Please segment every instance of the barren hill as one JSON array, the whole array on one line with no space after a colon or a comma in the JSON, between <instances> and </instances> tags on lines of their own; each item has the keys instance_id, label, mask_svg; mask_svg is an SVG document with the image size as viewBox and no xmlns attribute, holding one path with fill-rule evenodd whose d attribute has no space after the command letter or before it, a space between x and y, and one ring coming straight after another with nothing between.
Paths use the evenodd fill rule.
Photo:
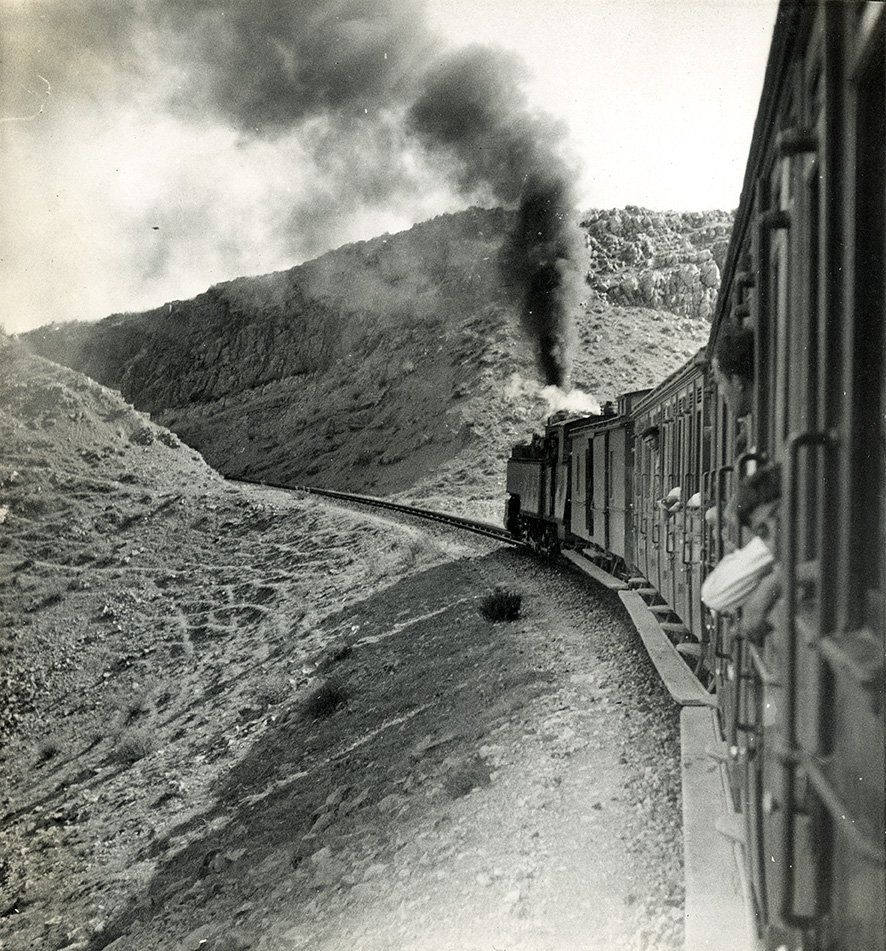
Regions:
<instances>
[{"instance_id":1,"label":"barren hill","mask_svg":"<svg viewBox=\"0 0 886 951\"><path fill-rule=\"evenodd\" d=\"M459 542L323 506L308 498L231 485L165 426L167 422L222 473L395 492L447 509L498 517L507 447L540 425L547 410L516 316L503 302L495 261L507 216L477 209L339 250L286 273L220 284L194 300L88 325L58 325L25 338L55 363L0 335L0 650L2 654L0 940L5 946L84 949L341 947L470 946L478 921L486 920L482 946L577 947L569 928L592 874L605 873L600 893L614 947L680 947L679 805L674 711L653 685L626 623L571 582L485 543ZM711 277L728 217L612 213L587 216L588 292L579 313L574 383L602 399L659 381L705 341ZM521 623L504 634L481 621L476 605L490 587L518 583L527 602ZM309 711L332 681L344 703L318 718ZM620 829L618 852L600 853L604 827ZM465 854L464 837L482 836L483 848Z\"/></svg>"},{"instance_id":2,"label":"barren hill","mask_svg":"<svg viewBox=\"0 0 886 951\"><path fill-rule=\"evenodd\" d=\"M443 216L403 232L349 245L291 270L217 285L190 301L175 301L147 313L114 315L96 324L62 324L32 332L24 338L35 352L89 374L171 429L224 475L291 484L308 484L442 502L495 515L508 446L539 426L550 408L537 382L532 354L502 282L497 260L512 216L501 209L475 209ZM572 384L602 401L661 380L704 343L732 218L727 213L679 214L630 209L589 212L582 221L587 255L586 295L575 318L578 338Z\"/></svg>"},{"instance_id":3,"label":"barren hill","mask_svg":"<svg viewBox=\"0 0 886 951\"><path fill-rule=\"evenodd\" d=\"M677 950L683 936L677 717L623 616L568 573L487 539L461 538L327 505L305 495L227 483L172 434L84 375L37 357L0 334L0 698L0 947L54 951L248 951L512 947L545 951L589 947ZM477 609L490 590L504 583L517 588L524 599L520 621L493 625Z\"/></svg>"}]
</instances>

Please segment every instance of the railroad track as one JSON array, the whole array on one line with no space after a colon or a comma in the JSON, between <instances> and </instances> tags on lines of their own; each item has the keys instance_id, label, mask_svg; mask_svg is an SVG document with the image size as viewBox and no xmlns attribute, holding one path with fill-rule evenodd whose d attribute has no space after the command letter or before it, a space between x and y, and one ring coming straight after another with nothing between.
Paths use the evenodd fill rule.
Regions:
<instances>
[{"instance_id":1,"label":"railroad track","mask_svg":"<svg viewBox=\"0 0 886 951\"><path fill-rule=\"evenodd\" d=\"M525 548L524 542L516 539L502 527L486 522L464 518L450 514L394 502L376 497L299 485L287 486L247 479L238 479L238 481L250 484L302 492L402 513L425 520L438 522L492 538L505 543Z\"/></svg>"},{"instance_id":2,"label":"railroad track","mask_svg":"<svg viewBox=\"0 0 886 951\"><path fill-rule=\"evenodd\" d=\"M653 613L639 592L576 552L565 551L560 554L596 582L618 593L666 689L680 706L715 708L718 700L700 681L685 659L677 650L665 630L659 617ZM350 503L394 511L424 520L437 522L489 537L508 544L529 549L530 545L513 537L503 527L450 514L389 501L377 497L306 486L285 486L241 478L241 482L322 496Z\"/></svg>"}]
</instances>

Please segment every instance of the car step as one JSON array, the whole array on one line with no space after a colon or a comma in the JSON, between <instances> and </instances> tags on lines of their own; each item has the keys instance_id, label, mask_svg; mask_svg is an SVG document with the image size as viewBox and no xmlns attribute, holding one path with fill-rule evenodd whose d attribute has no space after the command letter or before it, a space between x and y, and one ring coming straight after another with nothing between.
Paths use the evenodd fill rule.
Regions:
<instances>
[{"instance_id":1,"label":"car step","mask_svg":"<svg viewBox=\"0 0 886 951\"><path fill-rule=\"evenodd\" d=\"M685 636L691 633L687 627L683 624L678 622L659 622L662 630L669 634Z\"/></svg>"}]
</instances>

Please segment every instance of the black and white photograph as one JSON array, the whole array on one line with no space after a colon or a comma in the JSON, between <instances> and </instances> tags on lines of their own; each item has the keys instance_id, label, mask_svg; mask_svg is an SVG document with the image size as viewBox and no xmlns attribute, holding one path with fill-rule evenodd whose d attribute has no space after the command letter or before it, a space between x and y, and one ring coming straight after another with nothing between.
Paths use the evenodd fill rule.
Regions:
<instances>
[{"instance_id":1,"label":"black and white photograph","mask_svg":"<svg viewBox=\"0 0 886 951\"><path fill-rule=\"evenodd\" d=\"M869 0L0 0L0 951L886 951L886 4Z\"/></svg>"}]
</instances>

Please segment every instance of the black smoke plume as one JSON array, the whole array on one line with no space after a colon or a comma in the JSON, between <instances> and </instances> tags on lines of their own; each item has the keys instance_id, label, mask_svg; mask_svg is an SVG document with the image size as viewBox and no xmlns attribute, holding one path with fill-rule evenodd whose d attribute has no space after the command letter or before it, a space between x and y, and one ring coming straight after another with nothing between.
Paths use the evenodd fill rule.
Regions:
<instances>
[{"instance_id":1,"label":"black smoke plume","mask_svg":"<svg viewBox=\"0 0 886 951\"><path fill-rule=\"evenodd\" d=\"M536 362L546 385L569 386L574 340L572 313L578 302L580 237L575 220L574 185L577 174L561 153L566 131L546 115L531 111L522 87L526 69L518 58L503 51L473 46L450 55L429 70L421 94L407 112L408 126L429 149L447 153L453 161L453 175L464 194L486 190L491 198L505 205L518 204L516 223L500 259L506 284L519 303L525 328L535 347Z\"/></svg>"},{"instance_id":2,"label":"black smoke plume","mask_svg":"<svg viewBox=\"0 0 886 951\"><path fill-rule=\"evenodd\" d=\"M516 225L502 259L508 285L521 304L545 382L569 385L571 312L578 300L577 250L573 203L575 171L563 155L565 132L552 118L531 109L525 92L526 68L516 56L501 50L475 46L439 54L441 44L428 27L421 6L411 0L217 0L42 0L15 8L7 23L26 69L46 79L58 100L108 104L109 116L122 106L190 122L196 133L220 125L236 131L242 143L275 143L310 161L293 160L293 173L308 168L290 215L281 215L293 246L323 248L323 220L352 214L359 208L396 208L444 178L468 200L517 208ZM180 231L201 230L200 208L195 208L192 222L180 222ZM177 203L180 218L189 214L184 203Z\"/></svg>"},{"instance_id":3,"label":"black smoke plume","mask_svg":"<svg viewBox=\"0 0 886 951\"><path fill-rule=\"evenodd\" d=\"M503 251L501 260L506 279L522 295L522 316L527 334L537 343L536 360L545 384L568 389L575 339L572 315L580 289L580 276L577 263L580 250L580 236L574 221L574 205L569 182L563 178L534 174L526 179L515 226Z\"/></svg>"}]
</instances>

